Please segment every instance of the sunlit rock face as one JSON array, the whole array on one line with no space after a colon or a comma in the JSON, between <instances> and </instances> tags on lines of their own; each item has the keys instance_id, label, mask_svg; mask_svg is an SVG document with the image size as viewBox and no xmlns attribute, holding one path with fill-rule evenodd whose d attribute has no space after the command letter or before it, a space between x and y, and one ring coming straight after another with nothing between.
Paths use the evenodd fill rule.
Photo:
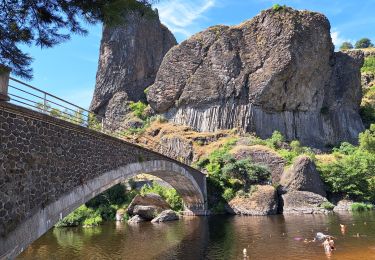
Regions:
<instances>
[{"instance_id":1,"label":"sunlit rock face","mask_svg":"<svg viewBox=\"0 0 375 260\"><path fill-rule=\"evenodd\" d=\"M141 14L139 11L126 14L124 25L115 26L111 27L107 25L103 28L95 90L91 105L91 110L105 116L107 120L117 125L121 124L122 119L129 111L128 105L129 101L146 101L145 89L154 82L156 74L164 56L171 47L177 44L173 35L165 26L161 24L157 15L153 16Z\"/></svg>"},{"instance_id":2,"label":"sunlit rock face","mask_svg":"<svg viewBox=\"0 0 375 260\"><path fill-rule=\"evenodd\" d=\"M343 141L355 142L359 132L363 130L363 125L358 112L361 98L360 71L363 61L362 52L335 53L330 34L330 24L325 16L316 12L300 11L287 8L278 11L267 10L250 20L236 26L215 26L197 34L171 49L165 56L157 74L155 82L149 89L147 99L154 110L164 114L170 121L191 126L200 131L214 131L218 129L238 128L248 132L254 132L262 138L269 137L274 130L280 130L288 140L299 139L303 144L318 147L330 146Z\"/></svg>"}]
</instances>

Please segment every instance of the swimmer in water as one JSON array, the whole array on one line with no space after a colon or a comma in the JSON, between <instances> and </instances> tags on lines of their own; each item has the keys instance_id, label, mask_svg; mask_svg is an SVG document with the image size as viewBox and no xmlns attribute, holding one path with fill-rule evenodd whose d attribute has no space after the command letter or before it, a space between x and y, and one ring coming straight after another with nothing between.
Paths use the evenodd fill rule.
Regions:
<instances>
[{"instance_id":1,"label":"swimmer in water","mask_svg":"<svg viewBox=\"0 0 375 260\"><path fill-rule=\"evenodd\" d=\"M325 240L322 245L323 245L324 249L327 254L329 254L333 251L332 250L329 240L330 242L329 237L326 237Z\"/></svg>"},{"instance_id":2,"label":"swimmer in water","mask_svg":"<svg viewBox=\"0 0 375 260\"><path fill-rule=\"evenodd\" d=\"M335 246L334 241L332 236L329 236L329 244L331 248L331 250L335 250Z\"/></svg>"},{"instance_id":3,"label":"swimmer in water","mask_svg":"<svg viewBox=\"0 0 375 260\"><path fill-rule=\"evenodd\" d=\"M346 232L346 225L340 224L341 233L344 235Z\"/></svg>"}]
</instances>

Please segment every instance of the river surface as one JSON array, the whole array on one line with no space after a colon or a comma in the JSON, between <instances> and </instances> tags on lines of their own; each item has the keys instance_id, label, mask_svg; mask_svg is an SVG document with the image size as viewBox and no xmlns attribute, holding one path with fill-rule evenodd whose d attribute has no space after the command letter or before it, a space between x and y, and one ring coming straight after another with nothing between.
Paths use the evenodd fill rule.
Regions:
<instances>
[{"instance_id":1,"label":"river surface","mask_svg":"<svg viewBox=\"0 0 375 260\"><path fill-rule=\"evenodd\" d=\"M194 217L186 217L179 221L161 224L143 223L131 226L125 223L107 223L101 226L93 228L56 228L52 229L35 242L17 258L20 259L114 259L191 259L196 260L201 259L338 259L342 260L351 259L375 259L375 212L358 214L304 215L281 215L262 217L228 216ZM331 256L326 256L321 243L313 242L304 242L305 238L311 241L317 232L321 232L333 235L335 239L336 249ZM339 223L347 226L345 233L341 231ZM243 248L247 248L247 258L243 254Z\"/></svg>"}]
</instances>

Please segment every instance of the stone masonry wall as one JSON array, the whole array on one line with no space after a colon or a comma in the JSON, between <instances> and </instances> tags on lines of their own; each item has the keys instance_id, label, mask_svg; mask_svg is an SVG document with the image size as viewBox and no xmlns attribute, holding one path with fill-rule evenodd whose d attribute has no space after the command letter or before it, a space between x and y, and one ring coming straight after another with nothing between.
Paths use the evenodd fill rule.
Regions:
<instances>
[{"instance_id":1,"label":"stone masonry wall","mask_svg":"<svg viewBox=\"0 0 375 260\"><path fill-rule=\"evenodd\" d=\"M24 220L31 216L40 209L57 200L69 191L102 174L128 164L152 160L163 160L172 161L182 166L190 172L202 190L204 186L204 175L198 171L154 152L103 134L36 112L7 103L0 103L0 236L4 237L13 230Z\"/></svg>"}]
</instances>

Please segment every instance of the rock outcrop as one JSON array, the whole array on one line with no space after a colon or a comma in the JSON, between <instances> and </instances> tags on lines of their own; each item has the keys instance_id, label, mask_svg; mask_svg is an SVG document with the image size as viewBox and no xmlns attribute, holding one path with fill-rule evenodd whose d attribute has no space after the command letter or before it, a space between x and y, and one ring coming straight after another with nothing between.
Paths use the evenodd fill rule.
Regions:
<instances>
[{"instance_id":1,"label":"rock outcrop","mask_svg":"<svg viewBox=\"0 0 375 260\"><path fill-rule=\"evenodd\" d=\"M135 215L137 215L146 220L151 220L157 216L162 210L161 208L156 206L152 206L136 205L133 210L132 214Z\"/></svg>"},{"instance_id":2,"label":"rock outcrop","mask_svg":"<svg viewBox=\"0 0 375 260\"><path fill-rule=\"evenodd\" d=\"M140 14L142 13L135 11L126 15L124 24L119 26L104 26L103 30L101 43L98 69L96 77L96 83L94 95L91 104L91 110L101 115L105 116L107 125L112 129L118 128L121 124L125 115L129 112L128 101L146 101L146 96L144 92L147 87L153 83L160 64L167 51L177 43L173 35L166 27L161 24L157 15L153 16Z\"/></svg>"},{"instance_id":3,"label":"rock outcrop","mask_svg":"<svg viewBox=\"0 0 375 260\"><path fill-rule=\"evenodd\" d=\"M154 217L156 217L154 215L159 213L163 211L164 210L170 209L170 206L160 195L152 193L148 193L150 194L145 194L144 196L140 195L136 195L132 201L129 205L127 209L128 214L131 215L140 215L145 218L149 218L150 220Z\"/></svg>"},{"instance_id":4,"label":"rock outcrop","mask_svg":"<svg viewBox=\"0 0 375 260\"><path fill-rule=\"evenodd\" d=\"M254 192L251 193L249 197L241 197L237 196L229 202L229 208L230 206L229 212L234 213L238 215L271 215L277 213L278 206L278 202L277 193L274 187L269 185L257 185Z\"/></svg>"},{"instance_id":5,"label":"rock outcrop","mask_svg":"<svg viewBox=\"0 0 375 260\"><path fill-rule=\"evenodd\" d=\"M363 52L355 51L347 53L335 53L330 34L330 24L325 16L314 12L293 10L289 7L278 11L267 10L250 20L236 26L215 26L197 34L173 48L166 54L157 74L155 82L148 90L147 99L154 110L165 115L167 119L175 123L188 125L200 131L210 131L237 128L247 132L254 132L263 139L269 137L274 130L280 130L287 140L299 139L302 144L322 148L345 141L355 142L359 132L363 131L363 125L358 112L361 99L360 71L363 61Z\"/></svg>"},{"instance_id":6,"label":"rock outcrop","mask_svg":"<svg viewBox=\"0 0 375 260\"><path fill-rule=\"evenodd\" d=\"M351 207L353 203L353 201L344 199L339 201L338 201L337 205L334 207L333 211L335 212L339 212L350 211L351 209Z\"/></svg>"},{"instance_id":7,"label":"rock outcrop","mask_svg":"<svg viewBox=\"0 0 375 260\"><path fill-rule=\"evenodd\" d=\"M301 156L296 159L291 168L285 171L281 177L280 183L287 192L294 191L307 191L315 193L320 195L326 198L326 193L324 187L324 185L320 177L320 175L316 168L316 166L313 160L306 156Z\"/></svg>"},{"instance_id":8,"label":"rock outcrop","mask_svg":"<svg viewBox=\"0 0 375 260\"><path fill-rule=\"evenodd\" d=\"M286 164L285 160L276 153L276 152L269 148L264 146L258 145L248 146L240 145L236 147L230 152L234 153L235 159L242 159L251 158L252 162L263 165L267 166L271 173L272 183L276 184L280 182L280 178L284 170Z\"/></svg>"},{"instance_id":9,"label":"rock outcrop","mask_svg":"<svg viewBox=\"0 0 375 260\"><path fill-rule=\"evenodd\" d=\"M178 220L179 218L179 216L172 210L166 210L162 212L158 215L158 216L151 220L153 221L150 222L154 223L158 223L162 222Z\"/></svg>"},{"instance_id":10,"label":"rock outcrop","mask_svg":"<svg viewBox=\"0 0 375 260\"><path fill-rule=\"evenodd\" d=\"M136 224L141 222L145 222L147 220L145 219L144 219L138 215L136 215L134 216L128 220L128 224Z\"/></svg>"},{"instance_id":11,"label":"rock outcrop","mask_svg":"<svg viewBox=\"0 0 375 260\"><path fill-rule=\"evenodd\" d=\"M283 210L283 214L297 213L298 214L309 214L324 213L329 212L321 206L324 202L328 202L328 200L322 196L311 192L305 191L292 191L282 195Z\"/></svg>"}]
</instances>

